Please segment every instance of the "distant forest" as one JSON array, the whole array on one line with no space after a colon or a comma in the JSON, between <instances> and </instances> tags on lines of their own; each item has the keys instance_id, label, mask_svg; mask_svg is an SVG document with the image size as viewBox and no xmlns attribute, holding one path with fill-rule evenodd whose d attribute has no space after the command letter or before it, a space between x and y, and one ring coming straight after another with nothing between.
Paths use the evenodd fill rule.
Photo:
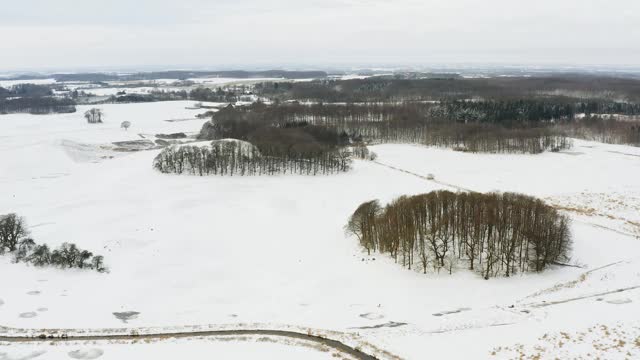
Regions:
<instances>
[{"instance_id":1,"label":"distant forest","mask_svg":"<svg viewBox=\"0 0 640 360\"><path fill-rule=\"evenodd\" d=\"M604 100L635 103L640 102L640 79L631 79L612 77L603 77L581 74L560 74L551 76L529 77L462 78L444 76L439 78L409 79L386 76L345 80L320 80L309 82L267 82L256 86L256 92L273 99L324 102L368 102L429 101L447 99L467 100L476 98L489 99L523 99L553 97L564 97L581 100Z\"/></svg>"},{"instance_id":2,"label":"distant forest","mask_svg":"<svg viewBox=\"0 0 640 360\"><path fill-rule=\"evenodd\" d=\"M390 76L348 80L322 80L310 82L283 82L258 84L254 90L256 94L278 103L293 102L316 104L326 104L324 109L292 110L313 123L319 119L333 123L340 122L343 130L374 142L409 142L457 148L468 151L497 152L536 152L562 149L568 147L567 136L612 143L640 145L640 79L570 74L538 77L504 77L469 79L445 76L420 79L404 79ZM328 105L337 103L347 105L342 109Z\"/></svg>"},{"instance_id":3,"label":"distant forest","mask_svg":"<svg viewBox=\"0 0 640 360\"><path fill-rule=\"evenodd\" d=\"M50 87L30 84L20 84L7 89L0 87L0 114L19 113L45 114L52 113L71 113L76 111L75 103L72 99L66 98L54 97L53 91Z\"/></svg>"},{"instance_id":4,"label":"distant forest","mask_svg":"<svg viewBox=\"0 0 640 360\"><path fill-rule=\"evenodd\" d=\"M435 191L427 194L399 197L383 208L377 200L366 202L357 208L346 225L347 232L357 237L360 243L367 251L388 254L397 262L410 269L418 269L425 273L431 270L452 272L460 264L480 273L485 279L501 275L507 276L530 271L542 271L550 265L568 260L571 244L571 237L568 218L540 200L525 195L510 193L499 194L457 193L446 191Z\"/></svg>"},{"instance_id":5,"label":"distant forest","mask_svg":"<svg viewBox=\"0 0 640 360\"><path fill-rule=\"evenodd\" d=\"M571 146L570 137L620 144L640 145L640 79L573 74L560 74L532 77L465 78L444 74L410 74L346 80L331 79L323 72L198 72L178 71L121 75L99 74L60 74L59 81L88 80L93 82L134 79L187 78L199 76L231 76L240 78L265 77L321 77L319 80L299 82L283 81L214 88L200 87L176 91L159 89L148 94L120 94L100 101L104 103L121 103L181 100L233 103L250 95L273 105L256 104L244 110L235 110L241 123L245 117L253 118L252 127L261 122L275 128L313 126L344 134L354 143L416 143L457 149L461 151L531 153L562 150ZM62 85L28 85L0 90L0 113L25 112L35 113L74 112L78 92L72 92L64 96L53 96L53 89ZM210 125L229 115L208 113L201 116L214 116ZM196 85L186 79L183 84Z\"/></svg>"}]
</instances>

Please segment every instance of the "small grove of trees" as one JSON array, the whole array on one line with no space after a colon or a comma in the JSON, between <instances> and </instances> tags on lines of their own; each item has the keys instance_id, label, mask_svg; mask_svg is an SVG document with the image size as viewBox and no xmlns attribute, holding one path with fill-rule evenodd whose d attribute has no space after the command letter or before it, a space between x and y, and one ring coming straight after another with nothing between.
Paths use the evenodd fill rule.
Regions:
<instances>
[{"instance_id":1,"label":"small grove of trees","mask_svg":"<svg viewBox=\"0 0 640 360\"><path fill-rule=\"evenodd\" d=\"M377 200L364 203L354 212L345 228L348 233L356 236L361 244L369 253L375 251L388 254L408 269L417 268L426 273L430 268L439 271L444 268L451 272L457 264L466 263L469 269L479 272L485 279L503 274L509 276L519 272L542 271L550 264L567 260L571 246L571 237L568 218L538 199L524 195L512 193L455 193L447 191L435 191L427 194L400 197L382 208Z\"/></svg>"},{"instance_id":2,"label":"small grove of trees","mask_svg":"<svg viewBox=\"0 0 640 360\"><path fill-rule=\"evenodd\" d=\"M165 148L154 160L153 164L154 168L163 173L184 173L201 176L208 175L236 175L241 176L286 174L323 175L349 171L351 162L350 153L347 149L336 149L329 151L311 148L307 151L283 151L278 147L274 148L263 146L264 152L247 142L228 139L228 140L213 141L210 146L173 146Z\"/></svg>"},{"instance_id":3,"label":"small grove of trees","mask_svg":"<svg viewBox=\"0 0 640 360\"><path fill-rule=\"evenodd\" d=\"M0 215L0 256L7 253L13 256L13 260L17 263L24 262L37 266L55 266L63 268L71 268L92 269L102 273L107 270L104 264L104 256L96 255L89 251L80 249L74 244L68 243L64 243L59 247L55 249L50 249L48 245L44 244L39 245L32 238L28 237L29 233L23 218L15 214L11 213L6 215Z\"/></svg>"},{"instance_id":4,"label":"small grove of trees","mask_svg":"<svg viewBox=\"0 0 640 360\"><path fill-rule=\"evenodd\" d=\"M102 123L103 121L104 114L102 110L98 108L94 108L87 110L84 114L85 119L86 119L89 124L93 124Z\"/></svg>"}]
</instances>

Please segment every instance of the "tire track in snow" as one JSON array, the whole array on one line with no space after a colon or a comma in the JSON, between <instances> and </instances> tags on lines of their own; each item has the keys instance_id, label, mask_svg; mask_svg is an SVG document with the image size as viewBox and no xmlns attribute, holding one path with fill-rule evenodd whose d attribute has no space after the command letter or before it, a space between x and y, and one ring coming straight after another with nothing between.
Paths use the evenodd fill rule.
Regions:
<instances>
[{"instance_id":1,"label":"tire track in snow","mask_svg":"<svg viewBox=\"0 0 640 360\"><path fill-rule=\"evenodd\" d=\"M456 185L428 178L428 177L403 169L387 164L374 160L372 162L376 164L393 170L411 175L417 177L426 181L429 181L437 184L455 189L459 191L472 192L476 192L476 191ZM640 238L640 236L614 229L601 225L593 223L581 221L575 219L573 220L587 225L598 228L614 232L621 235L637 238ZM573 212L580 214L580 212L555 204L546 201L549 205L556 209L560 211Z\"/></svg>"},{"instance_id":2,"label":"tire track in snow","mask_svg":"<svg viewBox=\"0 0 640 360\"><path fill-rule=\"evenodd\" d=\"M374 160L372 162L381 166L386 167L390 169L408 174L417 177L426 181L428 181L444 186L448 187L453 188L459 191L474 192L475 191L455 185L448 183L429 178L429 177L425 176L403 169L395 167L391 165L387 164Z\"/></svg>"},{"instance_id":3,"label":"tire track in snow","mask_svg":"<svg viewBox=\"0 0 640 360\"><path fill-rule=\"evenodd\" d=\"M640 289L640 284L635 286L627 287L609 291L593 294L577 297L560 300L544 302L536 303L524 304L524 306L535 308L539 308L556 305L587 299L591 298L620 293L633 290Z\"/></svg>"}]
</instances>

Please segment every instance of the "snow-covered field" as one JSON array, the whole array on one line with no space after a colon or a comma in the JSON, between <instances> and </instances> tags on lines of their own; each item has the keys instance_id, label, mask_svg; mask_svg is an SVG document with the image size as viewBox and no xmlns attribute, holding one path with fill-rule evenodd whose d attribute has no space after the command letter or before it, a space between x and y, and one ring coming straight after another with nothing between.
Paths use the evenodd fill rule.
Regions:
<instances>
[{"instance_id":1,"label":"snow-covered field","mask_svg":"<svg viewBox=\"0 0 640 360\"><path fill-rule=\"evenodd\" d=\"M175 340L156 342L141 342L136 344L122 343L77 343L33 345L18 345L10 349L0 348L0 359L12 359L29 360L33 359L60 360L67 360L71 359L88 360L96 359L105 360L144 359L188 359L192 360L209 359L235 359L242 360L246 359L321 360L335 359L336 351L324 347L302 342L280 342L276 339L265 337L237 337L226 339L205 339Z\"/></svg>"},{"instance_id":2,"label":"snow-covered field","mask_svg":"<svg viewBox=\"0 0 640 360\"><path fill-rule=\"evenodd\" d=\"M105 105L106 124L90 125L82 118L83 106L74 114L40 116L28 115L0 115L0 213L16 212L27 219L35 241L56 246L66 241L105 256L110 273L34 268L0 257L0 323L9 334L24 329L55 328L88 329L153 327L178 329L185 326L310 329L366 348L371 345L403 358L473 359L518 357L519 351L544 358L597 355L603 358L631 358L640 356L640 289L629 289L640 285L640 210L640 149L579 141L571 151L538 155L476 155L409 145L378 145L371 149L379 155L378 163L357 161L351 173L324 177L286 176L262 177L201 177L162 175L150 167L159 150L118 153L104 145L115 141L138 140L156 133L198 132L204 120L166 122L168 119L191 119L200 111L187 109L193 102L166 102L146 104ZM376 198L385 202L404 194L416 194L442 188L484 191L515 191L540 196L573 217L574 249L572 263L581 267L557 267L543 273L485 280L463 269L453 274L425 275L402 268L382 255L365 256L354 239L345 237L343 227L349 215L361 202ZM115 344L48 347L17 345L0 347L0 358L15 358L26 351L48 351L54 359L79 349L101 348L105 359L125 358L124 351L140 352L139 358L147 358L145 351L189 353L192 343L180 341L122 348ZM303 359L330 354L274 345L269 351ZM211 352L262 351L262 345L210 344ZM139 316L125 323L114 316L114 312L139 311ZM132 121L129 131L120 130L121 121ZM424 179L427 174L435 174L435 182Z\"/></svg>"},{"instance_id":3,"label":"snow-covered field","mask_svg":"<svg viewBox=\"0 0 640 360\"><path fill-rule=\"evenodd\" d=\"M56 80L52 78L48 79L41 79L19 80L6 80L2 78L0 78L0 87L7 88L17 85L24 84L47 85L56 83Z\"/></svg>"}]
</instances>

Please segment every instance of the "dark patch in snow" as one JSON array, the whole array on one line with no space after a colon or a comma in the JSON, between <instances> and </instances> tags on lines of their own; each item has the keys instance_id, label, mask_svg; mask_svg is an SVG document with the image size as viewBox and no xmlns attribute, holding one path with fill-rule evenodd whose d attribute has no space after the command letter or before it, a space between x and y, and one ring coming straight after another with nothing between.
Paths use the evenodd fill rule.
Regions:
<instances>
[{"instance_id":1,"label":"dark patch in snow","mask_svg":"<svg viewBox=\"0 0 640 360\"><path fill-rule=\"evenodd\" d=\"M113 315L118 319L126 323L130 320L133 320L137 318L140 313L135 311L129 311L125 312L114 312Z\"/></svg>"},{"instance_id":2,"label":"dark patch in snow","mask_svg":"<svg viewBox=\"0 0 640 360\"><path fill-rule=\"evenodd\" d=\"M431 314L434 316L438 316L436 317L447 315L449 315L471 310L471 308L460 308L455 310L449 311L443 311L443 312Z\"/></svg>"},{"instance_id":3,"label":"dark patch in snow","mask_svg":"<svg viewBox=\"0 0 640 360\"><path fill-rule=\"evenodd\" d=\"M68 353L69 357L73 358L74 359L87 360L91 360L96 359L100 357L104 354L104 351L100 349L86 349L82 350L78 350L72 351Z\"/></svg>"},{"instance_id":4,"label":"dark patch in snow","mask_svg":"<svg viewBox=\"0 0 640 360\"><path fill-rule=\"evenodd\" d=\"M22 313L18 316L21 318L33 318L38 316L39 315L35 312L24 312L26 313Z\"/></svg>"},{"instance_id":5,"label":"dark patch in snow","mask_svg":"<svg viewBox=\"0 0 640 360\"><path fill-rule=\"evenodd\" d=\"M365 313L358 315L361 317L370 320L378 320L384 318L384 315L373 313Z\"/></svg>"},{"instance_id":6,"label":"dark patch in snow","mask_svg":"<svg viewBox=\"0 0 640 360\"><path fill-rule=\"evenodd\" d=\"M351 329L371 329L388 328L392 328L404 326L408 325L407 323L390 321L390 322L385 323L371 326L357 327Z\"/></svg>"},{"instance_id":7,"label":"dark patch in snow","mask_svg":"<svg viewBox=\"0 0 640 360\"><path fill-rule=\"evenodd\" d=\"M4 305L4 302L1 298L0 301L0 306Z\"/></svg>"},{"instance_id":8,"label":"dark patch in snow","mask_svg":"<svg viewBox=\"0 0 640 360\"><path fill-rule=\"evenodd\" d=\"M30 291L26 293L29 295L40 295L41 293L41 291Z\"/></svg>"},{"instance_id":9,"label":"dark patch in snow","mask_svg":"<svg viewBox=\"0 0 640 360\"><path fill-rule=\"evenodd\" d=\"M48 308L42 307L40 308L38 308L37 311L40 312L44 312L48 311Z\"/></svg>"},{"instance_id":10,"label":"dark patch in snow","mask_svg":"<svg viewBox=\"0 0 640 360\"><path fill-rule=\"evenodd\" d=\"M153 142L149 140L133 140L129 141L112 142L116 147L112 150L116 151L125 152L140 151L154 149L157 145Z\"/></svg>"},{"instance_id":11,"label":"dark patch in snow","mask_svg":"<svg viewBox=\"0 0 640 360\"><path fill-rule=\"evenodd\" d=\"M607 300L606 303L610 304L619 305L631 303L633 301L630 299L626 298L624 299L619 299Z\"/></svg>"}]
</instances>

